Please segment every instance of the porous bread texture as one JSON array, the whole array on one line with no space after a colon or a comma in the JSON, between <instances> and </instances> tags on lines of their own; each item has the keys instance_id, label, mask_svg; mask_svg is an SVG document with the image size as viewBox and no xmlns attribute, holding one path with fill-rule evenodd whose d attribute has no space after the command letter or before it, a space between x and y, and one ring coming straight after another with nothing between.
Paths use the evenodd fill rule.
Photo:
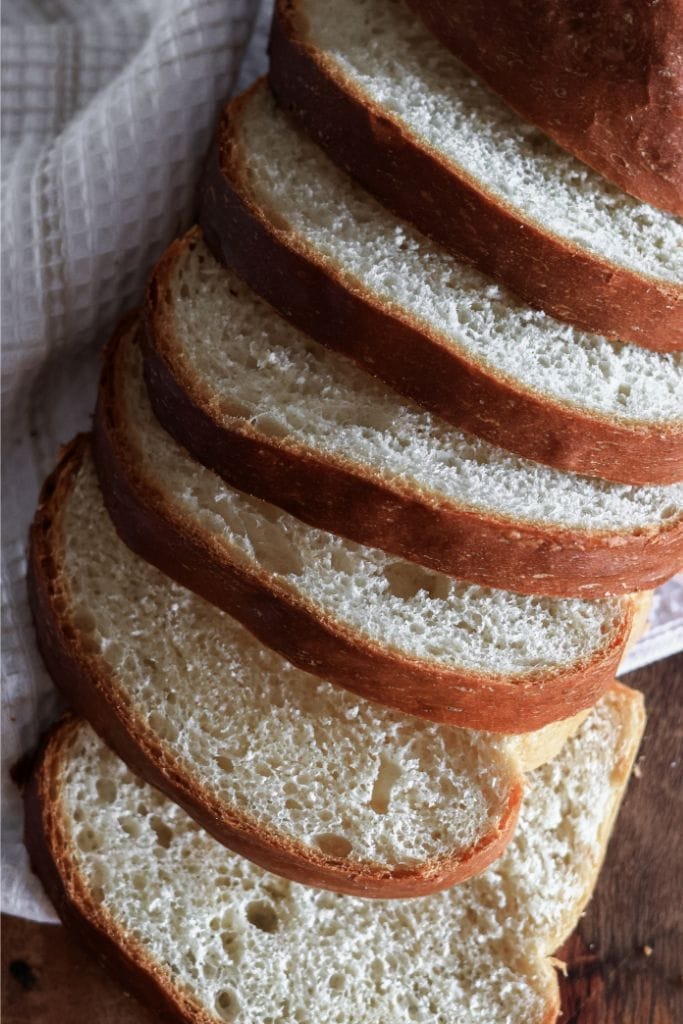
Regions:
<instances>
[{"instance_id":1,"label":"porous bread texture","mask_svg":"<svg viewBox=\"0 0 683 1024\"><path fill-rule=\"evenodd\" d=\"M664 427L683 424L683 353L659 353L583 331L521 303L506 289L457 259L391 214L332 163L275 103L263 86L250 92L234 125L245 176L256 203L265 210L270 221L296 250L313 254L350 290L437 336L449 348L521 392L552 399L562 405L625 425Z\"/></svg>"},{"instance_id":2,"label":"porous bread texture","mask_svg":"<svg viewBox=\"0 0 683 1024\"><path fill-rule=\"evenodd\" d=\"M619 689L605 696L559 758L531 775L519 829L504 856L484 874L443 894L407 901L369 902L308 888L275 877L219 847L178 808L131 774L84 724L72 733L55 790L55 812L69 873L75 871L88 912L102 915L119 944L161 973L165 985L195 1002L214 1021L235 1024L319 1024L389 1024L547 1024L557 1003L557 986L546 956L573 926L594 884L614 812L624 788L642 726L637 695Z\"/></svg>"},{"instance_id":3,"label":"porous bread texture","mask_svg":"<svg viewBox=\"0 0 683 1024\"><path fill-rule=\"evenodd\" d=\"M512 455L478 437L454 428L357 368L352 361L327 349L286 323L230 270L217 263L197 231L179 253L164 291L172 314L173 332L163 339L207 406L225 421L239 416L266 435L293 441L317 452L367 468L387 481L401 479L420 492L516 522L539 523L593 530L657 529L683 516L683 486L637 487L565 472Z\"/></svg>"},{"instance_id":4,"label":"porous bread texture","mask_svg":"<svg viewBox=\"0 0 683 1024\"><path fill-rule=\"evenodd\" d=\"M533 671L550 671L590 660L621 627L625 605L621 599L607 598L595 601L528 596L466 583L307 525L282 510L230 487L217 475L191 458L158 423L151 409L143 377L139 347L127 345L121 423L128 434L126 442L138 474L144 479L145 487L182 516L185 528L203 531L224 546L228 559L264 572L315 609L318 617L335 620L378 645L432 663L512 680Z\"/></svg>"},{"instance_id":5,"label":"porous bread texture","mask_svg":"<svg viewBox=\"0 0 683 1024\"><path fill-rule=\"evenodd\" d=\"M130 551L118 537L104 507L91 459L85 458L63 511L61 583L67 594L66 626L85 637L89 651L101 659L114 696L131 712L141 735L148 734L154 749L160 742L163 757L231 812L322 854L390 869L463 853L487 836L503 817L520 772L502 737L443 726L405 716L355 696L299 670L261 644L229 616L177 584Z\"/></svg>"},{"instance_id":6,"label":"porous bread texture","mask_svg":"<svg viewBox=\"0 0 683 1024\"><path fill-rule=\"evenodd\" d=\"M522 120L427 31L420 19L399 0L297 0L297 5L307 22L307 35L365 96L380 103L383 109L424 145L523 218L534 221L548 231L616 264L664 281L683 282L683 222L626 194L566 152L536 128Z\"/></svg>"}]
</instances>

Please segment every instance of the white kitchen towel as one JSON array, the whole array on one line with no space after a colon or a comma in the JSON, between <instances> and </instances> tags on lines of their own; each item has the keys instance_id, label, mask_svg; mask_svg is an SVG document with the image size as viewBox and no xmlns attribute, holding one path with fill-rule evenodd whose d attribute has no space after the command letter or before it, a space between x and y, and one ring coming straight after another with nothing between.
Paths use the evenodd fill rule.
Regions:
<instances>
[{"instance_id":1,"label":"white kitchen towel","mask_svg":"<svg viewBox=\"0 0 683 1024\"><path fill-rule=\"evenodd\" d=\"M2 668L2 910L45 921L56 918L29 869L21 841L22 807L8 771L19 756L31 749L60 707L35 649L25 591L26 536L41 481L53 465L60 445L89 425L101 345L119 314L140 302L146 273L172 238L191 223L195 186L221 101L265 69L265 33L270 4L250 0L76 0L5 0L2 12L3 185L2 254L3 409Z\"/></svg>"},{"instance_id":2,"label":"white kitchen towel","mask_svg":"<svg viewBox=\"0 0 683 1024\"><path fill-rule=\"evenodd\" d=\"M100 348L117 316L140 301L146 272L171 239L191 222L194 187L220 101L264 71L269 0L93 0L5 0L3 11L3 483L2 597L3 605L2 799L4 824L2 853L3 911L40 920L55 920L54 913L29 870L21 839L22 815L18 792L9 777L9 769L55 717L60 706L36 651L25 593L26 539L40 484L54 464L59 446L80 429L87 429L94 400ZM683 647L683 583L673 584L655 602L653 631L631 654L627 668L639 666Z\"/></svg>"}]
</instances>

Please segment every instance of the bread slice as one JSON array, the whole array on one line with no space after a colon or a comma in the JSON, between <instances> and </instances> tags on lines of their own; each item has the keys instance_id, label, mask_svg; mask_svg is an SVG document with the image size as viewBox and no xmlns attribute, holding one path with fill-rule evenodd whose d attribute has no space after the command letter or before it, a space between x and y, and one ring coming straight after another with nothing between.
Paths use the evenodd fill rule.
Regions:
<instances>
[{"instance_id":1,"label":"bread slice","mask_svg":"<svg viewBox=\"0 0 683 1024\"><path fill-rule=\"evenodd\" d=\"M601 702L558 759L532 775L516 836L503 857L483 875L445 893L408 901L372 902L315 890L276 878L217 845L179 809L131 774L82 721L67 719L48 739L27 793L26 839L32 861L61 917L160 1018L205 1024L290 1024L382 1024L420 1021L431 1024L552 1024L560 1002L550 954L572 929L591 893L643 728L642 700L635 692L616 687Z\"/></svg>"},{"instance_id":2,"label":"bread slice","mask_svg":"<svg viewBox=\"0 0 683 1024\"><path fill-rule=\"evenodd\" d=\"M527 732L571 715L592 704L611 681L629 635L636 602L631 596L594 601L527 596L468 584L306 525L282 510L236 490L196 461L159 425L151 410L142 375L141 358L130 328L114 340L104 372L96 420L96 461L107 507L122 538L144 559L234 616L266 644L303 669L399 710L437 721L500 732Z\"/></svg>"},{"instance_id":3,"label":"bread slice","mask_svg":"<svg viewBox=\"0 0 683 1024\"><path fill-rule=\"evenodd\" d=\"M683 6L679 0L657 0L653 3L615 4L607 0L547 0L533 5L471 0L450 4L437 0L407 0L432 31L510 104L564 146L628 192L683 217L683 65L680 57L683 34Z\"/></svg>"},{"instance_id":4,"label":"bread slice","mask_svg":"<svg viewBox=\"0 0 683 1024\"><path fill-rule=\"evenodd\" d=\"M269 82L280 104L292 112L332 157L386 205L441 244L505 284L531 304L559 318L611 337L663 351L683 350L683 223L624 194L520 119L433 37L401 0L277 0L271 36Z\"/></svg>"},{"instance_id":5,"label":"bread slice","mask_svg":"<svg viewBox=\"0 0 683 1024\"><path fill-rule=\"evenodd\" d=\"M654 587L683 565L683 486L640 488L569 474L520 459L446 424L291 327L234 275L215 261L195 228L168 249L151 277L145 317L145 374L154 412L167 430L197 458L232 485L282 507L308 523L463 579L520 592L590 598Z\"/></svg>"},{"instance_id":6,"label":"bread slice","mask_svg":"<svg viewBox=\"0 0 683 1024\"><path fill-rule=\"evenodd\" d=\"M654 352L585 333L521 304L505 289L454 258L386 210L337 168L273 101L261 83L228 106L219 125L217 151L208 166L202 195L200 219L208 246L263 297L319 342L353 357L375 375L459 427L524 456L561 468L629 483L668 483L683 478L683 355Z\"/></svg>"}]
</instances>

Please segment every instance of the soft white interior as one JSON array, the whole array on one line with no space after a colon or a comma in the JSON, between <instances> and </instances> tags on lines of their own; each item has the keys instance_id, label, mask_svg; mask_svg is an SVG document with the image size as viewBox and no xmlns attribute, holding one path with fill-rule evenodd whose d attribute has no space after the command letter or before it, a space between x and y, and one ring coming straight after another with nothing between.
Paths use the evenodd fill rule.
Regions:
<instances>
[{"instance_id":1,"label":"soft white interior","mask_svg":"<svg viewBox=\"0 0 683 1024\"><path fill-rule=\"evenodd\" d=\"M463 582L309 526L279 508L239 492L189 456L159 424L153 414L146 392L138 347L129 344L124 390L125 422L130 431L129 446L147 485L184 516L184 528L199 528L223 545L227 557L265 572L327 618L384 647L441 665L511 677L533 672L546 672L590 657L610 643L624 613L624 602L616 598L591 601L519 595Z\"/></svg>"},{"instance_id":2,"label":"soft white interior","mask_svg":"<svg viewBox=\"0 0 683 1024\"><path fill-rule=\"evenodd\" d=\"M357 368L351 361L323 347L289 325L234 274L217 263L199 237L185 247L171 275L167 292L173 319L172 359L215 416L248 420L260 433L296 443L345 464L350 462L386 480L403 482L422 492L516 522L539 522L586 529L624 530L660 527L683 515L683 484L669 487L635 487L567 473L511 455L481 439L453 428Z\"/></svg>"},{"instance_id":3,"label":"soft white interior","mask_svg":"<svg viewBox=\"0 0 683 1024\"><path fill-rule=\"evenodd\" d=\"M64 577L68 590L72 621L91 649L101 656L127 704L155 743L161 741L168 757L228 810L255 821L268 830L328 855L392 867L458 854L479 841L502 816L516 769L502 738L413 719L354 696L298 670L259 643L233 619L175 583L132 553L117 536L102 502L91 460L85 461L69 499L64 514Z\"/></svg>"},{"instance_id":4,"label":"soft white interior","mask_svg":"<svg viewBox=\"0 0 683 1024\"><path fill-rule=\"evenodd\" d=\"M584 332L521 303L502 286L459 261L387 211L339 169L275 105L265 86L252 93L237 127L246 172L255 201L263 206L272 224L287 235L287 243L322 260L352 292L361 293L399 317L416 322L467 359L514 384L519 390L546 395L563 404L628 423L653 424L683 421L683 353L659 353Z\"/></svg>"},{"instance_id":5,"label":"soft white interior","mask_svg":"<svg viewBox=\"0 0 683 1024\"><path fill-rule=\"evenodd\" d=\"M683 282L683 225L678 219L630 197L557 146L539 130L526 123L479 81L425 29L420 19L399 0L300 0L298 6L307 18L309 39L324 51L353 86L390 115L422 143L525 218L536 222L552 233L619 265L668 281Z\"/></svg>"},{"instance_id":6,"label":"soft white interior","mask_svg":"<svg viewBox=\"0 0 683 1024\"><path fill-rule=\"evenodd\" d=\"M272 876L217 845L177 807L131 775L84 724L68 750L60 793L66 844L91 897L128 937L124 941L158 964L169 985L191 995L218 1022L241 1024L413 1024L542 1024L553 984L541 955L573 925L597 869L600 850L599 834L624 783L610 777L621 752L620 723L624 694L604 698L578 734L555 761L532 774L517 834L504 857L483 875L440 895L408 901L365 901L308 888Z\"/></svg>"}]
</instances>

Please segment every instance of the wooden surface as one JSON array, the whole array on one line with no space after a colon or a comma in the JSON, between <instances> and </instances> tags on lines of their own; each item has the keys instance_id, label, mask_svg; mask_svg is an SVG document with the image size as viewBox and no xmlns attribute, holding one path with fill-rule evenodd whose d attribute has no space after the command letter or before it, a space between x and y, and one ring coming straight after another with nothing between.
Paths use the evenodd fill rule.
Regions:
<instances>
[{"instance_id":1,"label":"wooden surface","mask_svg":"<svg viewBox=\"0 0 683 1024\"><path fill-rule=\"evenodd\" d=\"M683 655L627 676L624 681L646 692L648 724L636 775L630 784L596 893L574 935L557 955L567 962L567 978L562 980L563 1008L562 1024L681 1024L683 1018L683 759ZM2 949L2 1024L150 1024L150 1017L106 977L101 968L73 944L62 929L4 917Z\"/></svg>"},{"instance_id":2,"label":"wooden surface","mask_svg":"<svg viewBox=\"0 0 683 1024\"><path fill-rule=\"evenodd\" d=\"M562 983L564 1010L561 1024L683 1024L683 707L683 654L623 678L624 682L645 692L648 721L636 768L620 813L594 897L571 939L557 955L568 963L568 978Z\"/></svg>"}]
</instances>

